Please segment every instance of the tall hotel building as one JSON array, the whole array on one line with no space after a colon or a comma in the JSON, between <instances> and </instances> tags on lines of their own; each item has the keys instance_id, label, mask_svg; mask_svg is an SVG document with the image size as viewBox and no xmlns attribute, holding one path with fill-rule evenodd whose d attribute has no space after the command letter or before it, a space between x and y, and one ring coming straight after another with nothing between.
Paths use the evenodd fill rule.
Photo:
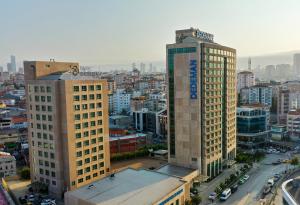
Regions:
<instances>
[{"instance_id":1,"label":"tall hotel building","mask_svg":"<svg viewBox=\"0 0 300 205\"><path fill-rule=\"evenodd\" d=\"M30 164L32 181L38 181L48 184L49 192L61 198L63 193L67 191L72 190L102 178L110 171L110 163L108 131L108 93L106 80L99 80L92 76L82 76L77 73L79 66L77 63L73 63L30 61L32 62L24 62L26 91L29 125Z\"/></svg>"},{"instance_id":2,"label":"tall hotel building","mask_svg":"<svg viewBox=\"0 0 300 205\"><path fill-rule=\"evenodd\" d=\"M167 45L168 102L168 131L169 163L175 164L181 166L198 169L201 175L209 177L213 177L219 174L223 167L232 162L236 155L236 50L213 42L213 35L208 33L203 32L197 29L192 28L190 29L176 31L176 43Z\"/></svg>"}]
</instances>

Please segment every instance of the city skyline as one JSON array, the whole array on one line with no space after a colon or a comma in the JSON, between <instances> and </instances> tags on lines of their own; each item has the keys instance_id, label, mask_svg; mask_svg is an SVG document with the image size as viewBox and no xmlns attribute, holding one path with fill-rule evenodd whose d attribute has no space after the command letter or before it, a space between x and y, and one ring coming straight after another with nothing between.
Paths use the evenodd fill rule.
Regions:
<instances>
[{"instance_id":1,"label":"city skyline","mask_svg":"<svg viewBox=\"0 0 300 205\"><path fill-rule=\"evenodd\" d=\"M10 1L1 3L5 9L0 14L2 27L0 57L0 65L5 65L12 53L20 60L50 59L74 61L84 64L130 64L134 62L140 62L163 61L165 57L164 47L165 43L171 43L174 39L172 31L192 26L215 34L216 42L223 42L227 45L237 48L237 56L254 56L271 53L299 50L300 42L296 40L300 33L300 29L295 28L292 20L299 19L300 15L297 10L300 6L299 2L295 0L290 0L288 4L278 0L261 2L257 0L249 2L241 2L234 0L229 2L205 1L191 1L189 6L185 2L163 1L140 2L136 1L131 4L119 1L114 1L107 3L92 1L86 2L50 1L42 3L34 0L24 2ZM14 17L8 18L13 11Z\"/></svg>"}]
</instances>

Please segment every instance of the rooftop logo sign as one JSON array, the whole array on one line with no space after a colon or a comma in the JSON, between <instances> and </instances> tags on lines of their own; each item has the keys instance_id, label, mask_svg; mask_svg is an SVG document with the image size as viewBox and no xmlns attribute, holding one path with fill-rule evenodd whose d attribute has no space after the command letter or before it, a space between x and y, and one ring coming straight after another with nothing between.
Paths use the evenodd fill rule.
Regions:
<instances>
[{"instance_id":1,"label":"rooftop logo sign","mask_svg":"<svg viewBox=\"0 0 300 205\"><path fill-rule=\"evenodd\" d=\"M199 30L196 30L196 37L204 40L213 42L214 37L215 36L209 33L204 32Z\"/></svg>"}]
</instances>

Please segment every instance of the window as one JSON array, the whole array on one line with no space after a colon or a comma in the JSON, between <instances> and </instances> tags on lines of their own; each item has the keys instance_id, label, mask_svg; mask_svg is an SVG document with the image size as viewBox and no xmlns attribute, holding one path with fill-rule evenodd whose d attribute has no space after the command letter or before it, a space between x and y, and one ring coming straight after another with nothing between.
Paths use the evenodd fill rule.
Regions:
<instances>
[{"instance_id":1,"label":"window","mask_svg":"<svg viewBox=\"0 0 300 205\"><path fill-rule=\"evenodd\" d=\"M101 90L101 85L96 85L96 90Z\"/></svg>"},{"instance_id":2,"label":"window","mask_svg":"<svg viewBox=\"0 0 300 205\"><path fill-rule=\"evenodd\" d=\"M99 99L101 99L101 94L97 94L96 98Z\"/></svg>"},{"instance_id":3,"label":"window","mask_svg":"<svg viewBox=\"0 0 300 205\"><path fill-rule=\"evenodd\" d=\"M76 120L80 120L80 114L75 114L74 119Z\"/></svg>"},{"instance_id":4,"label":"window","mask_svg":"<svg viewBox=\"0 0 300 205\"><path fill-rule=\"evenodd\" d=\"M73 86L73 91L75 92L79 92L79 86Z\"/></svg>"},{"instance_id":5,"label":"window","mask_svg":"<svg viewBox=\"0 0 300 205\"><path fill-rule=\"evenodd\" d=\"M87 91L87 86L81 86L81 90L83 91Z\"/></svg>"},{"instance_id":6,"label":"window","mask_svg":"<svg viewBox=\"0 0 300 205\"><path fill-rule=\"evenodd\" d=\"M75 124L75 128L76 130L81 129L81 124Z\"/></svg>"},{"instance_id":7,"label":"window","mask_svg":"<svg viewBox=\"0 0 300 205\"><path fill-rule=\"evenodd\" d=\"M74 109L75 111L79 111L80 109L80 105L74 105Z\"/></svg>"},{"instance_id":8,"label":"window","mask_svg":"<svg viewBox=\"0 0 300 205\"><path fill-rule=\"evenodd\" d=\"M88 113L83 113L83 119L88 119Z\"/></svg>"},{"instance_id":9,"label":"window","mask_svg":"<svg viewBox=\"0 0 300 205\"><path fill-rule=\"evenodd\" d=\"M50 93L51 91L51 87L47 86L46 91L47 89L47 93Z\"/></svg>"},{"instance_id":10,"label":"window","mask_svg":"<svg viewBox=\"0 0 300 205\"><path fill-rule=\"evenodd\" d=\"M95 116L95 112L91 112L90 115L91 118L94 118Z\"/></svg>"},{"instance_id":11,"label":"window","mask_svg":"<svg viewBox=\"0 0 300 205\"><path fill-rule=\"evenodd\" d=\"M95 121L91 121L90 123L91 127L95 126L96 125Z\"/></svg>"},{"instance_id":12,"label":"window","mask_svg":"<svg viewBox=\"0 0 300 205\"><path fill-rule=\"evenodd\" d=\"M41 96L41 102L45 102L46 101L46 97L45 96Z\"/></svg>"},{"instance_id":13,"label":"window","mask_svg":"<svg viewBox=\"0 0 300 205\"><path fill-rule=\"evenodd\" d=\"M82 123L83 128L88 128L89 126L88 122L83 122L85 123Z\"/></svg>"},{"instance_id":14,"label":"window","mask_svg":"<svg viewBox=\"0 0 300 205\"><path fill-rule=\"evenodd\" d=\"M94 85L90 85L89 88L90 91L94 91Z\"/></svg>"},{"instance_id":15,"label":"window","mask_svg":"<svg viewBox=\"0 0 300 205\"><path fill-rule=\"evenodd\" d=\"M48 115L48 121L52 121L52 116L50 115Z\"/></svg>"},{"instance_id":16,"label":"window","mask_svg":"<svg viewBox=\"0 0 300 205\"><path fill-rule=\"evenodd\" d=\"M35 102L39 102L39 96L35 96Z\"/></svg>"},{"instance_id":17,"label":"window","mask_svg":"<svg viewBox=\"0 0 300 205\"><path fill-rule=\"evenodd\" d=\"M82 166L82 160L80 160L76 162L77 167L78 166Z\"/></svg>"},{"instance_id":18,"label":"window","mask_svg":"<svg viewBox=\"0 0 300 205\"><path fill-rule=\"evenodd\" d=\"M103 145L100 145L99 147L99 151L102 151L103 149Z\"/></svg>"},{"instance_id":19,"label":"window","mask_svg":"<svg viewBox=\"0 0 300 205\"><path fill-rule=\"evenodd\" d=\"M86 180L90 180L91 178L91 176L89 174L87 177L86 175Z\"/></svg>"},{"instance_id":20,"label":"window","mask_svg":"<svg viewBox=\"0 0 300 205\"><path fill-rule=\"evenodd\" d=\"M97 104L97 108L101 108L102 107L102 103L100 102L98 103Z\"/></svg>"},{"instance_id":21,"label":"window","mask_svg":"<svg viewBox=\"0 0 300 205\"><path fill-rule=\"evenodd\" d=\"M73 100L76 101L80 101L80 96L76 95L74 97L73 95Z\"/></svg>"},{"instance_id":22,"label":"window","mask_svg":"<svg viewBox=\"0 0 300 205\"><path fill-rule=\"evenodd\" d=\"M84 146L88 146L89 144L89 140L85 140L84 142Z\"/></svg>"},{"instance_id":23,"label":"window","mask_svg":"<svg viewBox=\"0 0 300 205\"><path fill-rule=\"evenodd\" d=\"M77 174L78 176L83 174L83 170L81 169L77 171Z\"/></svg>"},{"instance_id":24,"label":"window","mask_svg":"<svg viewBox=\"0 0 300 205\"><path fill-rule=\"evenodd\" d=\"M89 97L90 100L94 100L95 98L94 99L94 94L90 94Z\"/></svg>"},{"instance_id":25,"label":"window","mask_svg":"<svg viewBox=\"0 0 300 205\"><path fill-rule=\"evenodd\" d=\"M95 103L90 103L89 107L90 105L90 109L94 109L95 107Z\"/></svg>"},{"instance_id":26,"label":"window","mask_svg":"<svg viewBox=\"0 0 300 205\"><path fill-rule=\"evenodd\" d=\"M82 104L82 109L84 110L88 109L88 108L87 104Z\"/></svg>"},{"instance_id":27,"label":"window","mask_svg":"<svg viewBox=\"0 0 300 205\"><path fill-rule=\"evenodd\" d=\"M85 169L85 173L91 172L90 171L90 167L86 167Z\"/></svg>"},{"instance_id":28,"label":"window","mask_svg":"<svg viewBox=\"0 0 300 205\"><path fill-rule=\"evenodd\" d=\"M90 163L90 158L86 158L85 160L85 164Z\"/></svg>"},{"instance_id":29,"label":"window","mask_svg":"<svg viewBox=\"0 0 300 205\"><path fill-rule=\"evenodd\" d=\"M82 100L87 100L87 95L83 95L81 96Z\"/></svg>"},{"instance_id":30,"label":"window","mask_svg":"<svg viewBox=\"0 0 300 205\"><path fill-rule=\"evenodd\" d=\"M97 116L102 116L102 111L98 111L97 114Z\"/></svg>"},{"instance_id":31,"label":"window","mask_svg":"<svg viewBox=\"0 0 300 205\"><path fill-rule=\"evenodd\" d=\"M79 178L81 179L78 179L78 183L82 183L83 182L83 178Z\"/></svg>"},{"instance_id":32,"label":"window","mask_svg":"<svg viewBox=\"0 0 300 205\"><path fill-rule=\"evenodd\" d=\"M76 156L79 157L83 156L82 155L82 151L78 151L77 153L76 151Z\"/></svg>"},{"instance_id":33,"label":"window","mask_svg":"<svg viewBox=\"0 0 300 205\"><path fill-rule=\"evenodd\" d=\"M81 137L81 133L76 133L75 135L76 139L80 139Z\"/></svg>"},{"instance_id":34,"label":"window","mask_svg":"<svg viewBox=\"0 0 300 205\"><path fill-rule=\"evenodd\" d=\"M90 154L90 150L88 149L87 148L84 152L85 156L86 155Z\"/></svg>"},{"instance_id":35,"label":"window","mask_svg":"<svg viewBox=\"0 0 300 205\"><path fill-rule=\"evenodd\" d=\"M51 112L52 110L52 106L48 106L48 111Z\"/></svg>"},{"instance_id":36,"label":"window","mask_svg":"<svg viewBox=\"0 0 300 205\"><path fill-rule=\"evenodd\" d=\"M82 143L81 142L77 142L76 144L76 148L78 148L82 147Z\"/></svg>"}]
</instances>

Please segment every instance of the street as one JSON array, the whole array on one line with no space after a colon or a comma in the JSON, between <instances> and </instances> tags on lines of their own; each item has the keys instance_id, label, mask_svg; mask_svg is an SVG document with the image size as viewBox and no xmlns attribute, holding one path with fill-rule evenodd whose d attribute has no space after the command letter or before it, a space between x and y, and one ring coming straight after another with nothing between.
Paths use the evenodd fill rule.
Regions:
<instances>
[{"instance_id":1,"label":"street","mask_svg":"<svg viewBox=\"0 0 300 205\"><path fill-rule=\"evenodd\" d=\"M265 159L260 162L261 163L254 164L253 168L247 174L251 177L247 180L245 184L239 186L237 191L230 196L225 202L220 202L218 201L213 204L234 205L247 205L256 204L260 198L262 189L266 184L267 180L275 174L283 171L287 168L287 164L272 165L272 163L280 159L284 159L288 158L287 154L267 154ZM209 194L214 188L219 183L215 183L212 185L207 185L206 190L200 193L203 197L203 204L212 204L207 199Z\"/></svg>"}]
</instances>

